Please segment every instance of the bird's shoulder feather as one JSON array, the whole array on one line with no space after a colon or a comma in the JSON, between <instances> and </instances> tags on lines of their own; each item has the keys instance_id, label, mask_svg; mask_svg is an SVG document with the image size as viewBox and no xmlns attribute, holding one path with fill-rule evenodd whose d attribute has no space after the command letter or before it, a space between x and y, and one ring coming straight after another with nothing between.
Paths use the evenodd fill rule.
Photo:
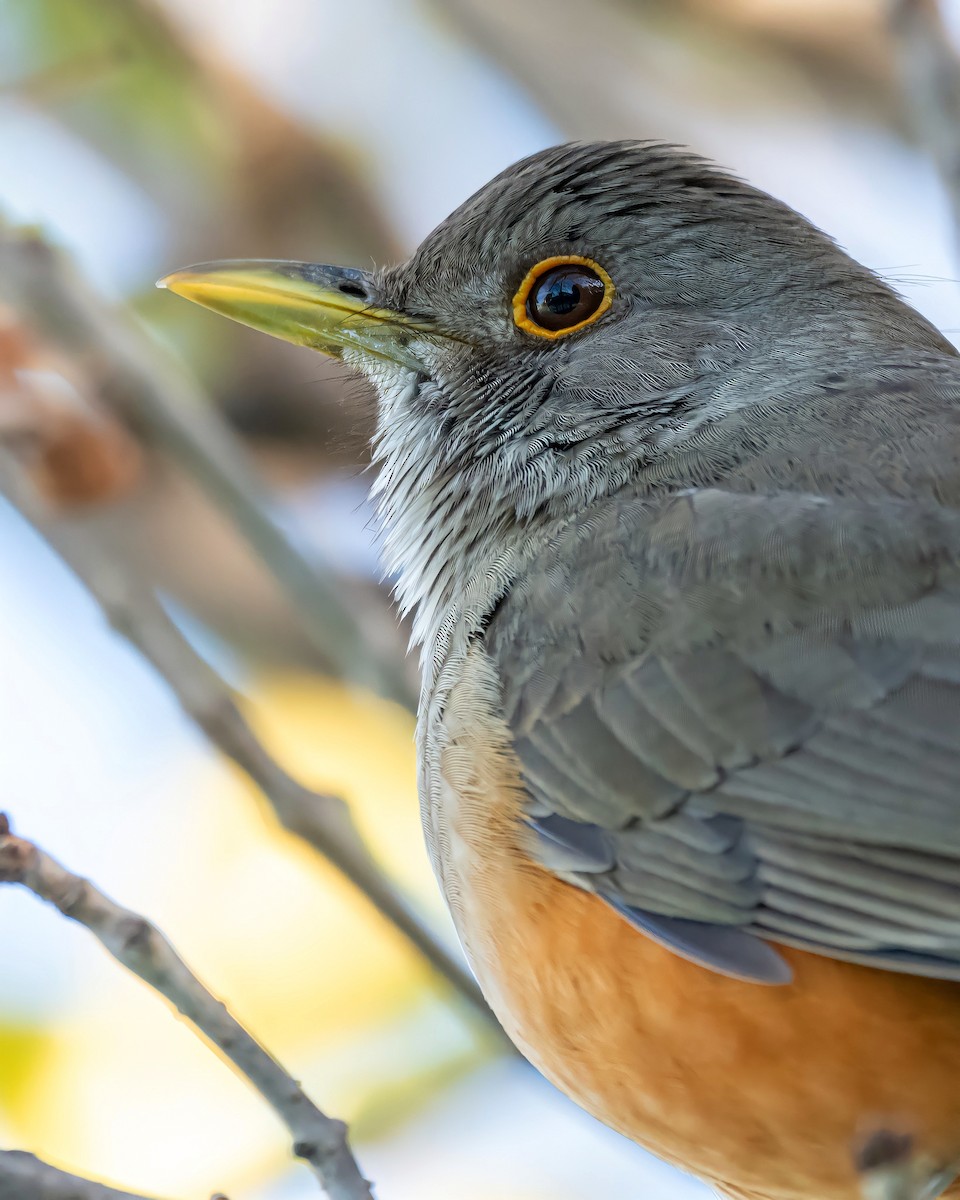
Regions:
<instances>
[{"instance_id":1,"label":"bird's shoulder feather","mask_svg":"<svg viewBox=\"0 0 960 1200\"><path fill-rule=\"evenodd\" d=\"M826 496L795 491L739 492L713 486L656 496L641 490L622 493L559 529L505 596L485 629L484 644L500 675L503 706L526 782L531 845L541 861L569 881L599 893L647 933L718 970L770 981L782 978L778 957L760 938L777 940L894 969L960 977L960 513L927 498Z\"/></svg>"}]
</instances>

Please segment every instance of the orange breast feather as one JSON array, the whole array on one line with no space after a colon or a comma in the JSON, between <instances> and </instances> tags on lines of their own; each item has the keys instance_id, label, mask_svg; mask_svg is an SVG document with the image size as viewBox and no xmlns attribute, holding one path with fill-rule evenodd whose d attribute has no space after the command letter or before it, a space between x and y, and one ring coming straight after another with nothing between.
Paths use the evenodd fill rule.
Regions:
<instances>
[{"instance_id":1,"label":"orange breast feather","mask_svg":"<svg viewBox=\"0 0 960 1200\"><path fill-rule=\"evenodd\" d=\"M882 1127L911 1131L919 1149L939 1165L955 1160L960 1152L960 985L877 971L784 948L796 976L788 987L768 987L731 980L682 959L641 935L597 898L564 883L531 862L521 849L515 790L507 789L486 804L482 820L461 822L459 834L474 842L473 867L459 918L482 984L509 1033L541 1071L594 1115L659 1155L735 1194L753 1200L851 1200L858 1192L852 1152L857 1139Z\"/></svg>"}]
</instances>

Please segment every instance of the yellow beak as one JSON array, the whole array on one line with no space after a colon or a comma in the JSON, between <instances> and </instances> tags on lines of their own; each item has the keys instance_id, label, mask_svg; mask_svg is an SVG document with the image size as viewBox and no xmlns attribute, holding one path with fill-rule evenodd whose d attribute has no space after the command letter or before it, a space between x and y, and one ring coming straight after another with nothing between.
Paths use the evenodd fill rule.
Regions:
<instances>
[{"instance_id":1,"label":"yellow beak","mask_svg":"<svg viewBox=\"0 0 960 1200\"><path fill-rule=\"evenodd\" d=\"M437 333L399 312L371 305L372 281L366 273L351 269L305 263L262 260L238 260L199 264L175 272L158 281L158 285L222 315L295 344L308 346L338 358L349 349L415 370L424 369L407 345L417 334Z\"/></svg>"}]
</instances>

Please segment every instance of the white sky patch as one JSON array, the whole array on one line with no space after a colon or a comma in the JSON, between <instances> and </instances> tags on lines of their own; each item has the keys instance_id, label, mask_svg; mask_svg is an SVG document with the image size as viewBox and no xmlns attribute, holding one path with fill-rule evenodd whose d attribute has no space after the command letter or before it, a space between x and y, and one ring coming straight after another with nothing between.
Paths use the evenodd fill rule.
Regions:
<instances>
[{"instance_id":1,"label":"white sky patch","mask_svg":"<svg viewBox=\"0 0 960 1200\"><path fill-rule=\"evenodd\" d=\"M76 258L81 269L94 285L113 293L138 288L162 259L167 237L165 219L150 197L111 163L61 125L28 106L4 99L0 101L0 140L3 168L0 178L0 214L17 223L41 225Z\"/></svg>"}]
</instances>

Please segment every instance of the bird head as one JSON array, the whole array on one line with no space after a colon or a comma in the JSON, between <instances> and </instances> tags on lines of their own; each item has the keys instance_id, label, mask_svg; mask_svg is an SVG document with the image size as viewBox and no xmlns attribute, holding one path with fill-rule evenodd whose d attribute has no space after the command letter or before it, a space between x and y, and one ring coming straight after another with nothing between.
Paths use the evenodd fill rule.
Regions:
<instances>
[{"instance_id":1,"label":"bird head","mask_svg":"<svg viewBox=\"0 0 960 1200\"><path fill-rule=\"evenodd\" d=\"M951 348L885 284L792 209L686 151L651 143L608 142L560 146L531 156L498 175L432 232L406 263L371 272L312 264L257 261L209 263L174 272L161 285L218 312L274 335L336 356L370 377L380 398L375 453L381 464L378 491L387 529L387 552L407 605L446 599L511 539L575 513L630 482L694 438L698 430L783 392L790 380L875 344Z\"/></svg>"}]
</instances>

